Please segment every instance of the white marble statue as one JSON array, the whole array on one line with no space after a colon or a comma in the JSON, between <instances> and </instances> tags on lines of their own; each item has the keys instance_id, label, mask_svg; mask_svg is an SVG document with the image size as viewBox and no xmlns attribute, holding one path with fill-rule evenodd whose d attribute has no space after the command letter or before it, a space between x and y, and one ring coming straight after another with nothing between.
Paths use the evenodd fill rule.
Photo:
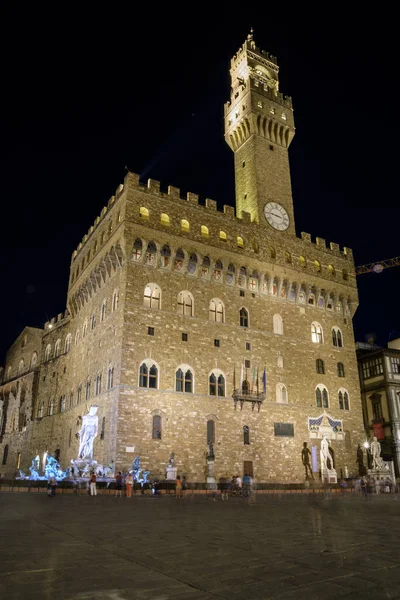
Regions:
<instances>
[{"instance_id":1,"label":"white marble statue","mask_svg":"<svg viewBox=\"0 0 400 600\"><path fill-rule=\"evenodd\" d=\"M98 432L98 420L97 411L98 407L93 404L90 408L89 413L82 417L82 426L78 434L80 441L78 455L78 459L93 459L93 444Z\"/></svg>"},{"instance_id":2,"label":"white marble statue","mask_svg":"<svg viewBox=\"0 0 400 600\"><path fill-rule=\"evenodd\" d=\"M321 441L320 455L321 467L321 471L333 470L333 458L329 446L329 441L325 435L324 435ZM329 468L328 465L328 460L329 462Z\"/></svg>"},{"instance_id":3,"label":"white marble statue","mask_svg":"<svg viewBox=\"0 0 400 600\"><path fill-rule=\"evenodd\" d=\"M380 455L381 455L381 446L379 442L377 441L377 437L374 436L372 441L370 447L372 458L372 469L375 470L381 470L385 468L385 466L383 460Z\"/></svg>"}]
</instances>

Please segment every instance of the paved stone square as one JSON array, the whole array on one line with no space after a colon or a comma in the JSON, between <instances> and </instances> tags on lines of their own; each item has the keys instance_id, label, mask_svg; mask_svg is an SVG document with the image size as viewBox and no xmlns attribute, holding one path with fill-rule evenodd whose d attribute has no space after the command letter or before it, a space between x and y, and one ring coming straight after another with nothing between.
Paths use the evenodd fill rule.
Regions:
<instances>
[{"instance_id":1,"label":"paved stone square","mask_svg":"<svg viewBox=\"0 0 400 600\"><path fill-rule=\"evenodd\" d=\"M366 500L356 496L331 498L290 495L279 497L258 496L254 505L241 498L230 498L228 502L198 496L177 500L173 497L134 497L130 499L105 496L90 497L58 494L54 499L42 494L0 493L0 599L152 600L279 599L287 600L335 598L391 599L400 598L400 498L393 495L370 497Z\"/></svg>"}]
</instances>

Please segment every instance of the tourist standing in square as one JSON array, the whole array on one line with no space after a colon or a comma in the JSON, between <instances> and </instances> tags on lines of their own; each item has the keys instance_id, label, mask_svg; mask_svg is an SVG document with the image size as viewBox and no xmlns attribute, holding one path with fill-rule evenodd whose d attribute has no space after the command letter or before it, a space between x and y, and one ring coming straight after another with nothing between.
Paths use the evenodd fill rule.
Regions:
<instances>
[{"instance_id":1,"label":"tourist standing in square","mask_svg":"<svg viewBox=\"0 0 400 600\"><path fill-rule=\"evenodd\" d=\"M122 473L123 472L119 471L115 478L116 486L116 495L117 497L121 497L122 495L122 490L123 478Z\"/></svg>"},{"instance_id":2,"label":"tourist standing in square","mask_svg":"<svg viewBox=\"0 0 400 600\"><path fill-rule=\"evenodd\" d=\"M129 473L128 473L125 478L126 492L126 497L132 497L133 482L133 478L131 474Z\"/></svg>"},{"instance_id":3,"label":"tourist standing in square","mask_svg":"<svg viewBox=\"0 0 400 600\"><path fill-rule=\"evenodd\" d=\"M93 472L90 477L90 495L93 496L97 496L97 492L96 483L97 479L95 473Z\"/></svg>"}]
</instances>

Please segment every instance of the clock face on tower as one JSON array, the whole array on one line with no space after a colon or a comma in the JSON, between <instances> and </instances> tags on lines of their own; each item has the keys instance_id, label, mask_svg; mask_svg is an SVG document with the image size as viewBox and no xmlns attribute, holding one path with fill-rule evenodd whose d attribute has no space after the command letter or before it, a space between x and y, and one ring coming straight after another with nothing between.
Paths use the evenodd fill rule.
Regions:
<instances>
[{"instance_id":1,"label":"clock face on tower","mask_svg":"<svg viewBox=\"0 0 400 600\"><path fill-rule=\"evenodd\" d=\"M278 230L283 231L287 229L289 225L289 217L287 212L283 206L275 202L268 202L264 207L264 214L265 218L270 225L274 228Z\"/></svg>"}]
</instances>

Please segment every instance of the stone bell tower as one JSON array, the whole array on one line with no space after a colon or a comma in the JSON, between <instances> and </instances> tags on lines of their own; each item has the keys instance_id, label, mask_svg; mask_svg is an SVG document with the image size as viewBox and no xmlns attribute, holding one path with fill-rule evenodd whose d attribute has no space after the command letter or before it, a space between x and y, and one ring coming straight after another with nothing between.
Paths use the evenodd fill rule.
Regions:
<instances>
[{"instance_id":1,"label":"stone bell tower","mask_svg":"<svg viewBox=\"0 0 400 600\"><path fill-rule=\"evenodd\" d=\"M250 213L251 220L285 234L295 235L293 208L288 153L288 148L295 131L291 97L284 97L278 90L279 84L278 75L279 69L276 58L256 47L252 31L238 52L231 60L231 100L225 104L225 140L233 151L235 160L236 210L239 219L244 211Z\"/></svg>"}]
</instances>

